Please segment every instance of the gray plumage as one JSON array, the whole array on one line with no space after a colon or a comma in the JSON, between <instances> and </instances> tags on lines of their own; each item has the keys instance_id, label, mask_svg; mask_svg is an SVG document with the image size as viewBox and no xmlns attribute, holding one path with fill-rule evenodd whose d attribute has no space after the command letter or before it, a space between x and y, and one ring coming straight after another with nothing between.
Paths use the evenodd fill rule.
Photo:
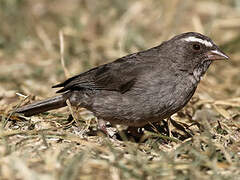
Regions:
<instances>
[{"instance_id":1,"label":"gray plumage","mask_svg":"<svg viewBox=\"0 0 240 180\"><path fill-rule=\"evenodd\" d=\"M73 106L77 106L84 107L93 112L99 118L114 124L124 124L129 126L140 127L144 126L149 122L156 122L168 117L175 113L185 106L194 93L201 78L209 67L213 60L224 59L228 58L208 37L194 32L190 32L176 36L156 47L120 58L110 63L96 67L88 71L73 77L60 84L52 87L63 87L58 91L61 95L19 108L16 112L29 116L65 106L67 98Z\"/></svg>"}]
</instances>

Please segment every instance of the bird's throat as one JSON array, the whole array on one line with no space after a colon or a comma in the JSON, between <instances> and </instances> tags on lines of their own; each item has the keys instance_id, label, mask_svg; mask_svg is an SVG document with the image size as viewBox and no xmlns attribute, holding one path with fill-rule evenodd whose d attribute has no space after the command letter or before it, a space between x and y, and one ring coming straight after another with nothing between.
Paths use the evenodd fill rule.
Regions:
<instances>
[{"instance_id":1,"label":"bird's throat","mask_svg":"<svg viewBox=\"0 0 240 180\"><path fill-rule=\"evenodd\" d=\"M205 73L210 65L212 61L211 61L205 60L207 61L202 61L204 62L200 64L195 67L193 71L193 80L192 78L193 83L198 83L201 79L202 77Z\"/></svg>"}]
</instances>

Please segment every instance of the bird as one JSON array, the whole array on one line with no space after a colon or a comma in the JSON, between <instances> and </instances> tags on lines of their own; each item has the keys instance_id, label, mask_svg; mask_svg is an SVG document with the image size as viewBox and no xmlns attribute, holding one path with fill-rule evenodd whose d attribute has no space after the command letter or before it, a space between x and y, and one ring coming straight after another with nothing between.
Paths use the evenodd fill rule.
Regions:
<instances>
[{"instance_id":1,"label":"bird","mask_svg":"<svg viewBox=\"0 0 240 180\"><path fill-rule=\"evenodd\" d=\"M183 108L189 101L193 95L201 79L213 61L228 59L230 58L208 37L197 32L187 32L177 35L155 47L119 58L112 62L95 67L87 71L74 76L57 85L52 88L61 88L56 93L60 95L17 108L15 112L20 113L26 116L31 116L51 110L67 106L67 99L72 106L85 108L92 112L99 120L113 124L121 124L136 128L143 127L149 123L153 123L158 122L169 117Z\"/></svg>"}]
</instances>

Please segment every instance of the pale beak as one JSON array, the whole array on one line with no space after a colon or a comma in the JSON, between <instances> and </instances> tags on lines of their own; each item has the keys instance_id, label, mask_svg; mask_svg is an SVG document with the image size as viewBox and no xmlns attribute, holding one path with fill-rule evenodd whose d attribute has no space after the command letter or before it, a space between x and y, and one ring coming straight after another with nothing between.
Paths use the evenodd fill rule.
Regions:
<instances>
[{"instance_id":1,"label":"pale beak","mask_svg":"<svg viewBox=\"0 0 240 180\"><path fill-rule=\"evenodd\" d=\"M225 54L219 50L212 50L207 53L208 60L220 60L229 59L229 57Z\"/></svg>"}]
</instances>

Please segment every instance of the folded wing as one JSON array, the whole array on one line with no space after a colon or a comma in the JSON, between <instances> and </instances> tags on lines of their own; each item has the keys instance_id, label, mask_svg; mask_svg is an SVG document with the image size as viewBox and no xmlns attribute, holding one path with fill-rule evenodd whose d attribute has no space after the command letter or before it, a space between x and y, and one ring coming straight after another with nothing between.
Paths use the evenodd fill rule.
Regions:
<instances>
[{"instance_id":1,"label":"folded wing","mask_svg":"<svg viewBox=\"0 0 240 180\"><path fill-rule=\"evenodd\" d=\"M138 71L136 71L136 67L137 61L135 61L135 54L132 54L130 59L128 56L121 58L111 63L102 65L68 79L64 82L53 86L53 88L62 87L64 87L56 92L60 93L68 91L79 90L89 89L92 90L101 90L118 91L122 93L123 93L129 90L134 84L136 82L137 76Z\"/></svg>"}]
</instances>

